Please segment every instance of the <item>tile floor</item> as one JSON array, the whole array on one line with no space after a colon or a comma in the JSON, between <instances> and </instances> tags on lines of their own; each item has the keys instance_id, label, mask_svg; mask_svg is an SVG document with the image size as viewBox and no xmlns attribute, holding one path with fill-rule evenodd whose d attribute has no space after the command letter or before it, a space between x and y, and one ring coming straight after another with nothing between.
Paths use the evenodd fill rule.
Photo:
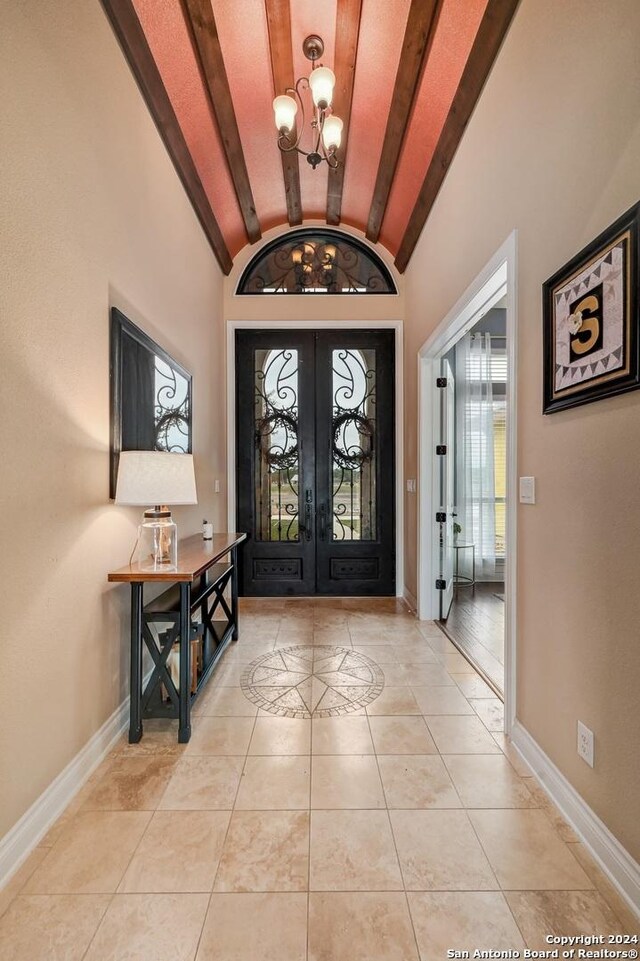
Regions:
<instances>
[{"instance_id":1,"label":"tile floor","mask_svg":"<svg viewBox=\"0 0 640 961\"><path fill-rule=\"evenodd\" d=\"M241 640L229 650L197 705L190 745L178 746L174 722L147 722L141 744L120 742L0 896L0 955L4 961L362 961L445 961L447 948L544 949L546 934L637 933L635 919L502 735L502 706L434 624L418 624L396 600L259 600L241 602Z\"/></svg>"}]
</instances>

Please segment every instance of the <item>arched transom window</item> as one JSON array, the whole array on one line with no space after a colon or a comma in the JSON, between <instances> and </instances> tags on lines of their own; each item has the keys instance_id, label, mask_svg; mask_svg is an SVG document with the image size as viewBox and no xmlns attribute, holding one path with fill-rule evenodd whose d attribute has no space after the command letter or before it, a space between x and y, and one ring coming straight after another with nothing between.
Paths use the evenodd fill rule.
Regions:
<instances>
[{"instance_id":1,"label":"arched transom window","mask_svg":"<svg viewBox=\"0 0 640 961\"><path fill-rule=\"evenodd\" d=\"M375 252L361 241L342 232L324 228L301 228L278 238L261 249L244 270L237 289L237 294L396 294L397 290L389 269Z\"/></svg>"}]
</instances>

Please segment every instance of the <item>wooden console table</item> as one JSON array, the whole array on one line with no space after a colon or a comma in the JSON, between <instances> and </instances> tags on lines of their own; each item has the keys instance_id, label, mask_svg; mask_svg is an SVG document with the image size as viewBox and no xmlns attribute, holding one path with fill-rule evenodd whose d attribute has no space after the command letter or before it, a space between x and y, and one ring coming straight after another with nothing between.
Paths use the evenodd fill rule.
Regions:
<instances>
[{"instance_id":1,"label":"wooden console table","mask_svg":"<svg viewBox=\"0 0 640 961\"><path fill-rule=\"evenodd\" d=\"M131 653L130 686L131 693L129 743L137 743L143 735L143 718L162 717L179 718L178 741L188 743L191 733L190 714L192 705L212 672L229 642L238 638L238 593L237 548L247 538L245 533L219 533L210 541L205 541L200 533L179 541L177 568L165 571L144 571L135 563L108 573L108 581L131 583ZM144 583L170 583L168 589L145 605L143 597ZM154 667L146 687L142 689L142 669L143 641L151 655ZM197 671L192 674L191 645L196 638L202 649ZM177 657L179 665L179 681L175 685L169 659ZM223 594L230 583L231 589L231 606ZM223 613L225 620L213 620L217 613Z\"/></svg>"}]
</instances>

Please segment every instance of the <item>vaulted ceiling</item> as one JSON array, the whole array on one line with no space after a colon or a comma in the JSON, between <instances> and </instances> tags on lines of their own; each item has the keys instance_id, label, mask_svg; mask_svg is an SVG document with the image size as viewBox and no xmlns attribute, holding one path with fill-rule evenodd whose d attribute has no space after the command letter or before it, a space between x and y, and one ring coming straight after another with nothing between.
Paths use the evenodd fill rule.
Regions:
<instances>
[{"instance_id":1,"label":"vaulted ceiling","mask_svg":"<svg viewBox=\"0 0 640 961\"><path fill-rule=\"evenodd\" d=\"M355 227L390 250L400 271L404 272L519 0L151 0L101 0L222 269L228 274L237 252L271 228L318 220ZM279 152L271 99L311 71L302 51L303 39L318 33L326 44L322 62L334 70L336 77L333 110L345 121L337 171L324 164L313 170L299 154Z\"/></svg>"}]
</instances>

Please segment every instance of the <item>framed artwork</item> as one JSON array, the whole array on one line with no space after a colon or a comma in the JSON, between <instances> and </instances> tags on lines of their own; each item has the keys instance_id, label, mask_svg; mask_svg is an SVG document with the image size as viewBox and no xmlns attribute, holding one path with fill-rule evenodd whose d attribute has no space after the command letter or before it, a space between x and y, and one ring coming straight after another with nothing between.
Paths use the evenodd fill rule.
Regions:
<instances>
[{"instance_id":1,"label":"framed artwork","mask_svg":"<svg viewBox=\"0 0 640 961\"><path fill-rule=\"evenodd\" d=\"M545 414L579 405L640 387L639 345L639 301L638 296L640 203L635 205L543 284L544 350L544 397L543 410Z\"/></svg>"}]
</instances>

